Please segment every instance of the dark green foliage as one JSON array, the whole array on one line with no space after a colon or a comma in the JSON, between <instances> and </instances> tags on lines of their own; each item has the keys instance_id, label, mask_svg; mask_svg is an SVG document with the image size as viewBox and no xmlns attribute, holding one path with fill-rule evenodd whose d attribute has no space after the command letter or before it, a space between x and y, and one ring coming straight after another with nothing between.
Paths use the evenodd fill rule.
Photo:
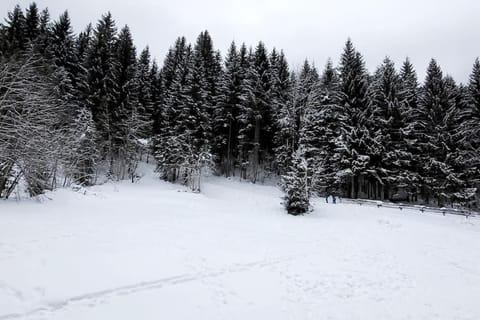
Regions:
<instances>
[{"instance_id":1,"label":"dark green foliage","mask_svg":"<svg viewBox=\"0 0 480 320\"><path fill-rule=\"evenodd\" d=\"M40 15L36 3L32 3L26 11L26 16L25 21L26 27L25 34L27 41L33 42L31 41L33 41L37 38L40 33Z\"/></svg>"},{"instance_id":2,"label":"dark green foliage","mask_svg":"<svg viewBox=\"0 0 480 320\"><path fill-rule=\"evenodd\" d=\"M358 197L359 189L358 181L360 177L365 176L370 177L373 175L369 171L370 167L371 155L381 152L381 145L375 140L369 127L370 116L367 104L367 98L368 78L364 64L363 58L360 53L355 50L352 43L349 38L345 46L344 52L341 57L339 71L339 90L340 96L339 103L341 110L341 116L343 120L341 124L341 136L339 139L340 161L340 176L344 177L344 181L351 197L354 198ZM349 185L347 179L352 180Z\"/></svg>"},{"instance_id":3,"label":"dark green foliage","mask_svg":"<svg viewBox=\"0 0 480 320\"><path fill-rule=\"evenodd\" d=\"M103 145L101 149L103 154L102 158L111 153L113 137L110 112L116 108L116 104L118 88L117 82L118 62L116 59L116 28L111 14L107 13L99 21L97 25L86 56L85 67L88 71L87 79L89 92L88 97L89 106Z\"/></svg>"},{"instance_id":4,"label":"dark green foliage","mask_svg":"<svg viewBox=\"0 0 480 320\"><path fill-rule=\"evenodd\" d=\"M239 52L237 50L235 43L232 42L225 61L225 69L219 82L220 88L219 102L214 111L214 137L213 151L217 156L217 162L220 167L223 174L228 177L234 173L235 167L235 163L239 155L239 125L238 118L246 100L245 75L241 68Z\"/></svg>"},{"instance_id":5,"label":"dark green foliage","mask_svg":"<svg viewBox=\"0 0 480 320\"><path fill-rule=\"evenodd\" d=\"M406 153L406 142L404 136L404 131L407 124L400 96L401 88L400 78L395 69L394 63L387 57L374 74L373 81L369 89L369 100L368 105L373 120L371 126L375 141L381 144L381 148L377 149L378 153L370 155L371 162L371 166L370 170L383 186L384 193L388 199L391 187L407 183L407 178L403 170L408 167L411 156Z\"/></svg>"},{"instance_id":6,"label":"dark green foliage","mask_svg":"<svg viewBox=\"0 0 480 320\"><path fill-rule=\"evenodd\" d=\"M5 21L6 23L4 31L4 37L2 48L4 56L10 56L18 53L26 48L27 42L27 28L25 16L23 11L18 4L13 10L14 11L8 13L8 17Z\"/></svg>"},{"instance_id":7,"label":"dark green foliage","mask_svg":"<svg viewBox=\"0 0 480 320\"><path fill-rule=\"evenodd\" d=\"M319 91L320 89L320 107L314 117L313 125L311 136L316 139L315 144L319 150L318 157L317 179L315 186L317 190L326 190L333 191L338 189L341 182L336 174L340 171L340 165L339 161L340 157L338 147L341 134L341 124L344 120L342 117L342 111L339 102L341 96L339 90L339 81L337 72L334 68L330 60L329 60L321 77Z\"/></svg>"},{"instance_id":8,"label":"dark green foliage","mask_svg":"<svg viewBox=\"0 0 480 320\"><path fill-rule=\"evenodd\" d=\"M455 184L460 183L455 176L448 158L451 154L453 145L450 139L452 134L452 125L455 121L456 105L452 96L457 86L449 80L444 78L441 70L435 60L432 60L429 65L425 82L417 111L417 120L419 124L419 129L417 132L420 158L423 163L423 168L419 170L422 181L422 192L424 197L428 199L431 196L435 197L441 206L448 197L446 193L449 184Z\"/></svg>"},{"instance_id":9,"label":"dark green foliage","mask_svg":"<svg viewBox=\"0 0 480 320\"><path fill-rule=\"evenodd\" d=\"M337 69L329 60L321 76L311 63L306 61L297 72L291 70L283 52L273 49L270 53L262 42L252 49L232 43L223 62L208 31L201 32L193 46L180 36L167 54L162 66L158 66L146 47L138 56L130 30L126 25L118 33L111 13L103 15L94 28L90 25L76 36L67 11L52 21L47 9L41 10L33 3L25 10L16 5L0 27L0 71L8 74L0 83L11 83L13 70L21 75L21 62L32 62L15 86L18 100L12 99L7 84L0 87L0 118L10 131L4 137L0 159L0 196L11 194L20 160L25 164L21 175L28 181L30 195L36 195L57 184L57 171L65 175L65 183L94 184L102 169L115 179L130 178L134 181L137 163L150 146L163 178L173 182L179 180L199 192L201 171L208 167L228 177L238 175L253 182L261 181L271 175L284 175L287 211L292 214L308 213L310 193L326 190L349 196L392 200L402 190L408 192L408 200L452 204L472 205L480 178L480 63L477 58L468 85L457 84L450 76L444 76L435 60L430 63L424 85L419 85L414 68L407 58L398 73L393 62L387 57L372 75L368 74L362 56L348 39ZM13 117L12 106L21 110L34 110L36 103L20 93L29 84L41 110L56 110L47 118L34 118L47 133L31 137L32 142L14 162L5 160L4 154L13 153L15 142L30 124ZM35 143L45 143L45 157L27 148ZM23 129L12 133L14 120L25 124ZM42 83L32 83L32 78Z\"/></svg>"},{"instance_id":10,"label":"dark green foliage","mask_svg":"<svg viewBox=\"0 0 480 320\"><path fill-rule=\"evenodd\" d=\"M311 184L311 174L302 148L300 148L293 154L291 165L287 174L283 176L283 188L285 192L284 204L288 213L292 215L302 215L309 212L310 206L310 202L311 192L310 188Z\"/></svg>"}]
</instances>

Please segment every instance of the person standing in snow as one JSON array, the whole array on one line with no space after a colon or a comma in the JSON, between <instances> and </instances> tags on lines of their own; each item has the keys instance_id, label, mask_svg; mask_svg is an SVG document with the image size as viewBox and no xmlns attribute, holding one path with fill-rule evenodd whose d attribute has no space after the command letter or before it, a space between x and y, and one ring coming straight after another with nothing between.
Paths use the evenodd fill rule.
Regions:
<instances>
[{"instance_id":1,"label":"person standing in snow","mask_svg":"<svg viewBox=\"0 0 480 320\"><path fill-rule=\"evenodd\" d=\"M328 191L325 191L324 195L325 197L326 203L328 203L329 194Z\"/></svg>"}]
</instances>

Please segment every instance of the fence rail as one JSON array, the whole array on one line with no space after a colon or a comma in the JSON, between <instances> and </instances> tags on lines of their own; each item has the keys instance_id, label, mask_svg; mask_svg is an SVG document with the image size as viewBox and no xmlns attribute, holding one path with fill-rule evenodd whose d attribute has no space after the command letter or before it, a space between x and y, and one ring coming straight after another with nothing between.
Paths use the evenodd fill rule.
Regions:
<instances>
[{"instance_id":1,"label":"fence rail","mask_svg":"<svg viewBox=\"0 0 480 320\"><path fill-rule=\"evenodd\" d=\"M408 204L379 201L374 200L354 199L342 198L341 201L343 203L350 203L354 204L380 207L387 208L393 208L401 210L405 209L412 210L416 210L422 212L435 213L439 213L444 215L453 215L464 216L465 218L476 217L480 217L480 212L471 209L465 208L445 208L431 207L420 205L414 205Z\"/></svg>"}]
</instances>

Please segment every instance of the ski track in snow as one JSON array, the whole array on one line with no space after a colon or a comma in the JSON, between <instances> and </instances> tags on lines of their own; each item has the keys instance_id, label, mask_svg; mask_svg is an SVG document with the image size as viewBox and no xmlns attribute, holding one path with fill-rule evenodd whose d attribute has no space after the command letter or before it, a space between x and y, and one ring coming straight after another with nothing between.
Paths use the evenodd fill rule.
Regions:
<instances>
[{"instance_id":1,"label":"ski track in snow","mask_svg":"<svg viewBox=\"0 0 480 320\"><path fill-rule=\"evenodd\" d=\"M93 300L108 297L114 295L120 296L133 294L144 291L160 289L170 285L175 285L195 281L215 278L224 275L248 271L257 268L264 268L285 262L294 258L288 257L286 258L280 258L263 261L259 261L243 264L236 264L229 268L203 273L184 274L151 281L146 281L130 285L123 286L89 293L72 297L62 301L51 302L44 306L33 309L24 313L17 313L0 315L0 320L17 319L35 315L41 313L59 311L75 303L88 303Z\"/></svg>"}]
</instances>

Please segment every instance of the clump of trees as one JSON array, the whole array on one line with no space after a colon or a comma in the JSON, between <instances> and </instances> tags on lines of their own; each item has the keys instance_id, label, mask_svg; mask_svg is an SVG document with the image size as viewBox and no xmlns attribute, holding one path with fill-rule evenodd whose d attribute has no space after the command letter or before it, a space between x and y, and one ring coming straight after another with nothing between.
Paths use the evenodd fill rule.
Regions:
<instances>
[{"instance_id":1,"label":"clump of trees","mask_svg":"<svg viewBox=\"0 0 480 320\"><path fill-rule=\"evenodd\" d=\"M460 85L443 72L435 60L430 61L425 82L419 83L414 67L407 58L399 68L387 57L371 75L367 70L363 58L351 41L347 41L338 66L329 61L321 72L307 60L299 70L291 70L283 51L268 50L262 42L253 47L232 43L224 58L215 47L208 31L201 32L193 45L180 36L169 50L161 67L152 59L148 47L138 53L127 25L118 31L112 16L108 12L93 26L89 25L78 35L74 34L67 11L52 22L47 9L40 11L33 3L24 11L17 5L0 28L0 197L9 197L19 183L25 183L32 196L61 184L93 184L103 172L111 179L134 179L137 166L148 144L162 179L187 184L195 191L200 191L201 173L210 170L226 177L235 177L257 183L271 176L281 176L286 196L285 204L290 214L308 213L311 194L326 191L353 198L386 199L432 203L442 206L451 204L472 205L480 182L480 61L475 61L469 83Z\"/></svg>"}]
</instances>

